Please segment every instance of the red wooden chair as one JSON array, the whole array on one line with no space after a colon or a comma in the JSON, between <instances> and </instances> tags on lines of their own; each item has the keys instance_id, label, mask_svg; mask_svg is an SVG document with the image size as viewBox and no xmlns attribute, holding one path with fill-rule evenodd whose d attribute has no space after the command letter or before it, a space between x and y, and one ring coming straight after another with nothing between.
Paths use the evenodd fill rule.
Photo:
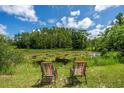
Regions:
<instances>
[{"instance_id":1,"label":"red wooden chair","mask_svg":"<svg viewBox=\"0 0 124 93\"><path fill-rule=\"evenodd\" d=\"M84 75L85 81L86 85L87 84L86 71L86 63L82 61L75 61L73 65L73 67L74 68L70 69L70 75L72 79L72 85L74 81L74 77L81 77L81 80Z\"/></svg>"},{"instance_id":2,"label":"red wooden chair","mask_svg":"<svg viewBox=\"0 0 124 93\"><path fill-rule=\"evenodd\" d=\"M52 62L41 62L41 66L42 78L42 82L40 83L46 83L51 82L56 83L57 75L57 71L54 67ZM50 80L52 81L49 81Z\"/></svg>"}]
</instances>

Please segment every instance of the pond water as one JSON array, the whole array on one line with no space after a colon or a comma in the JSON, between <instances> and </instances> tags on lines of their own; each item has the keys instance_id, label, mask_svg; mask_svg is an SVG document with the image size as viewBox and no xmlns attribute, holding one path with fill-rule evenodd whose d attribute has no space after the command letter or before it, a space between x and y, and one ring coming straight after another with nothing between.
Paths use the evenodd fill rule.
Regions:
<instances>
[{"instance_id":1,"label":"pond water","mask_svg":"<svg viewBox=\"0 0 124 93\"><path fill-rule=\"evenodd\" d=\"M101 53L99 52L88 52L87 55L91 57L94 57L101 56Z\"/></svg>"}]
</instances>

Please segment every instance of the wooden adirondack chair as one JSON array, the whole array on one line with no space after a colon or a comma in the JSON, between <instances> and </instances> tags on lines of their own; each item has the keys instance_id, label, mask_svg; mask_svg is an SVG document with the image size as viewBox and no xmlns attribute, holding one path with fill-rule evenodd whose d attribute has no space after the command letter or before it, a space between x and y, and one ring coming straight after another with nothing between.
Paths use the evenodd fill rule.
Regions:
<instances>
[{"instance_id":1,"label":"wooden adirondack chair","mask_svg":"<svg viewBox=\"0 0 124 93\"><path fill-rule=\"evenodd\" d=\"M56 83L57 75L57 71L54 67L53 63L49 62L41 62L41 66L42 78L42 82L40 83L50 83L48 82Z\"/></svg>"},{"instance_id":2,"label":"wooden adirondack chair","mask_svg":"<svg viewBox=\"0 0 124 93\"><path fill-rule=\"evenodd\" d=\"M72 81L72 85L74 81L74 77L81 77L81 81L84 74L85 82L87 85L86 72L86 63L82 61L75 61L73 65L73 67L74 68L70 69L70 75L72 79L71 83Z\"/></svg>"}]
</instances>

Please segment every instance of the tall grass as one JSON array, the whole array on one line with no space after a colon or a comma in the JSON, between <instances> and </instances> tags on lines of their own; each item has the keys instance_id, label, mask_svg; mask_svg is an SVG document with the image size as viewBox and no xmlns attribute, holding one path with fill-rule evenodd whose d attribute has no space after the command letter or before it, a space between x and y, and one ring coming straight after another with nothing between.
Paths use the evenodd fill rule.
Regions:
<instances>
[{"instance_id":1,"label":"tall grass","mask_svg":"<svg viewBox=\"0 0 124 93\"><path fill-rule=\"evenodd\" d=\"M35 55L39 55L35 58L37 59L33 59L34 64L37 61L41 61L39 60L54 62L57 57L64 58L69 60L69 62L74 62L74 59L79 60L83 60L88 63L86 64L89 66L98 66L111 65L119 63L123 63L124 62L124 58L119 56L119 52L113 51L105 53L107 54L102 55L98 54L99 55L93 56L95 55L92 56L91 54L93 53L94 54L95 52L89 51L83 51L79 50L81 51L74 50L76 51L68 50L69 51L62 49L64 50L53 49L55 50L35 50L37 51L29 49L27 50L23 50L24 53L26 53L26 55L31 56L35 54ZM97 54L97 51L96 53ZM30 58L31 60L31 57Z\"/></svg>"},{"instance_id":2,"label":"tall grass","mask_svg":"<svg viewBox=\"0 0 124 93\"><path fill-rule=\"evenodd\" d=\"M88 58L86 59L87 61L88 66L99 66L112 65L118 63L119 63L117 59L110 58L98 57L96 58Z\"/></svg>"},{"instance_id":3,"label":"tall grass","mask_svg":"<svg viewBox=\"0 0 124 93\"><path fill-rule=\"evenodd\" d=\"M12 50L14 49L10 50L13 51L16 60L15 61L21 61L19 62L23 64L15 63L16 65L12 66L6 71L10 74L11 70L15 71L14 75L0 75L0 87L42 87L46 88L49 87L49 88L52 87L56 88L56 87L60 88L61 87L97 87L124 87L124 83L123 85L124 79L123 80L124 74L123 75L124 70L124 65L122 64L118 64L119 62L118 52L109 52L102 56L96 56L94 57L88 56L88 53L84 53L87 51L71 51L64 50L64 49L60 51L60 50L34 50L26 49L27 50L18 49ZM65 66L63 63L59 62L55 62L54 65L56 67L58 74L58 79L56 85L52 85L52 84L40 86L36 86L37 82L37 81L42 79L41 76L42 73L41 72L40 65L37 64L37 65L32 64L32 62L35 62L44 58L46 58L45 61L54 61L56 57L63 57L66 56L64 57L70 60ZM80 84L77 83L77 84L71 86L66 84L66 82L65 82L70 76L70 68L72 68L73 64L73 60L76 56L76 60L82 60L86 61L88 66L87 69L87 78L88 82L87 86L84 82L84 79L82 79L82 83ZM35 60L32 57L32 55L38 55ZM22 63L21 58L25 60L27 62ZM24 55L24 56L20 53L22 51ZM8 49L6 50L10 51L8 46L7 45ZM18 55L18 57L15 56ZM26 59L23 58L26 57ZM28 58L28 63L27 61ZM6 69L5 67L4 70ZM18 52L19 50L20 52ZM16 66L16 68L14 67ZM15 52L17 53L14 53ZM79 80L80 82L80 79Z\"/></svg>"},{"instance_id":4,"label":"tall grass","mask_svg":"<svg viewBox=\"0 0 124 93\"><path fill-rule=\"evenodd\" d=\"M119 53L117 52L107 52L107 53L101 56L91 57L86 57L85 59L87 62L88 66L100 66L111 65L119 63L119 58L120 60Z\"/></svg>"}]
</instances>

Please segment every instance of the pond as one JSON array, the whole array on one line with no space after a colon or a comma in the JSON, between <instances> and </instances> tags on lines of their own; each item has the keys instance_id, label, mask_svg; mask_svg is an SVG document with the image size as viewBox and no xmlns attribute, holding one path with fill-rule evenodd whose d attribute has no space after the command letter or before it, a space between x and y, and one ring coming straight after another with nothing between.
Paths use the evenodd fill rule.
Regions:
<instances>
[{"instance_id":1,"label":"pond","mask_svg":"<svg viewBox=\"0 0 124 93\"><path fill-rule=\"evenodd\" d=\"M99 52L88 52L87 55L91 57L94 57L101 56L101 53Z\"/></svg>"}]
</instances>

